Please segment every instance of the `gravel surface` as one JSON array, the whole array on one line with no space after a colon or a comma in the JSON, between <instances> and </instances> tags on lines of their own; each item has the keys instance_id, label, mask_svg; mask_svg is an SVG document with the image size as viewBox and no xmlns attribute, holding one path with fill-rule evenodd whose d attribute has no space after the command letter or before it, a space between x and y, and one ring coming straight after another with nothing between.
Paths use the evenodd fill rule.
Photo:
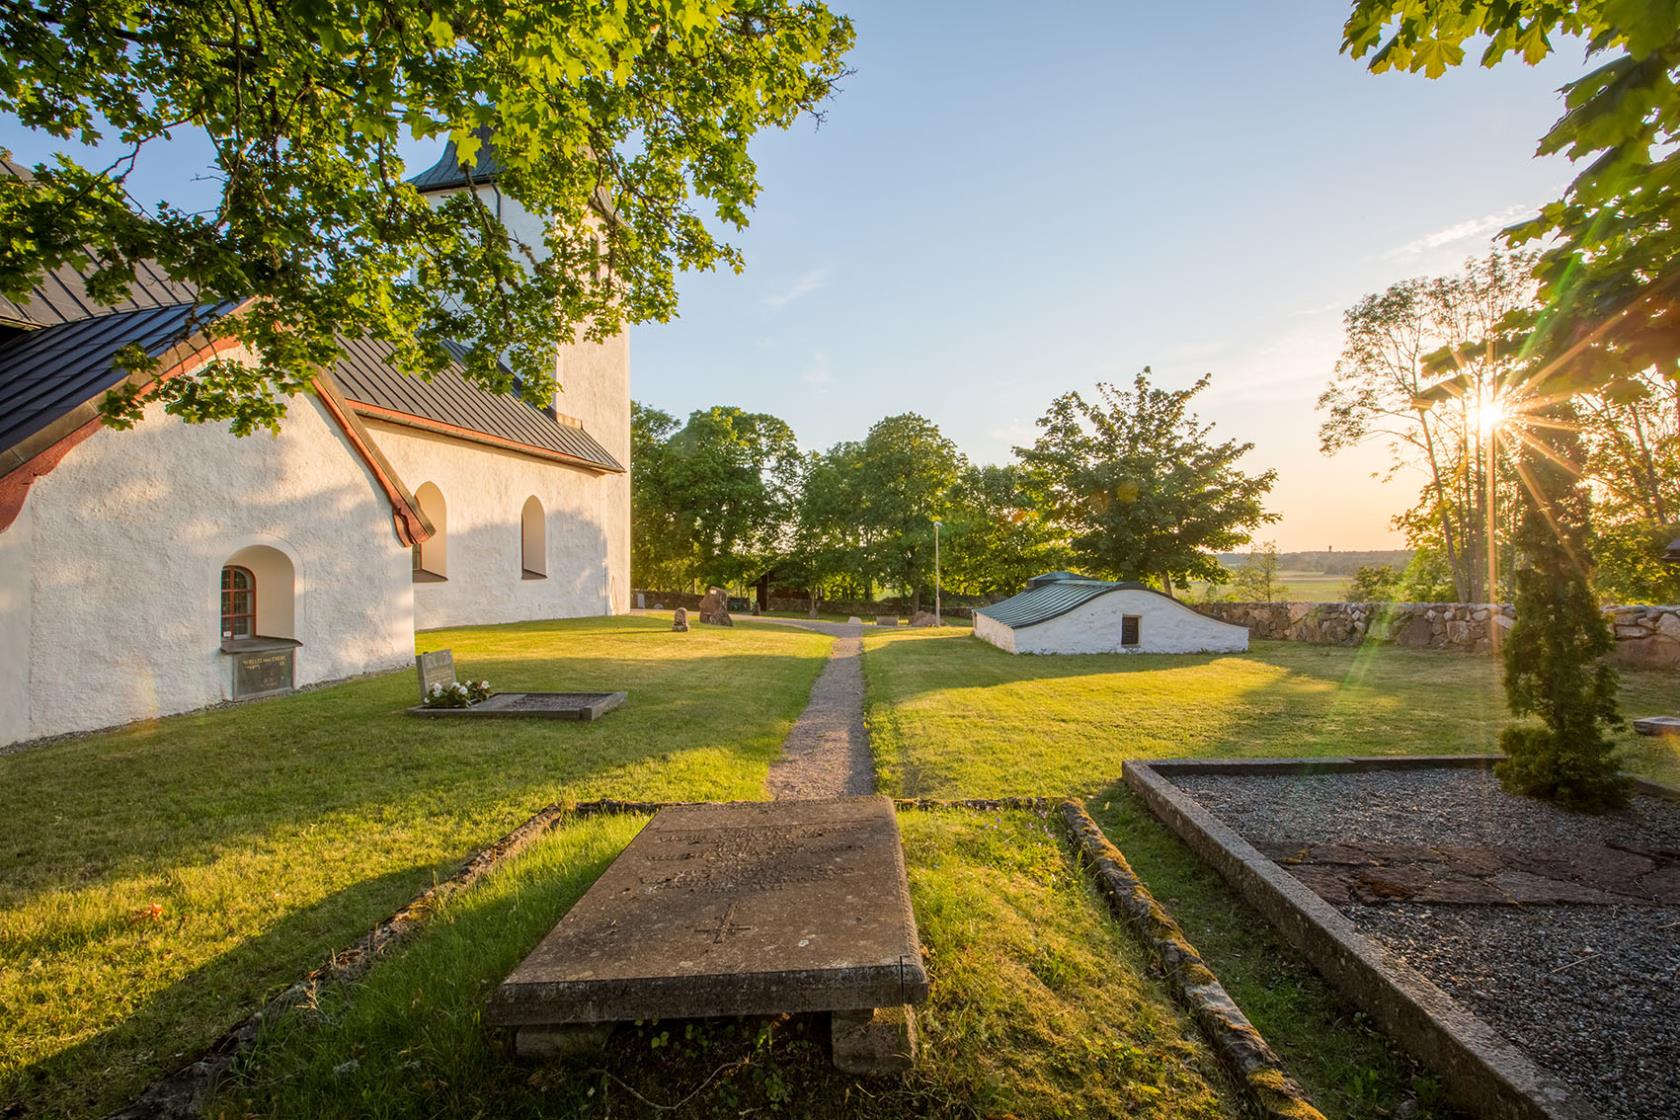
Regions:
<instances>
[{"instance_id":1,"label":"gravel surface","mask_svg":"<svg viewBox=\"0 0 1680 1120\"><path fill-rule=\"evenodd\" d=\"M1305 775L1175 776L1170 780L1246 838L1324 843L1350 839L1378 843L1468 846L1481 844L1540 848L1570 844L1615 843L1680 852L1680 803L1639 795L1628 810L1591 817L1504 792L1490 771L1445 768L1424 770Z\"/></svg>"},{"instance_id":2,"label":"gravel surface","mask_svg":"<svg viewBox=\"0 0 1680 1120\"><path fill-rule=\"evenodd\" d=\"M1635 1120L1672 1120L1680 1115L1680 909L1639 906L1448 907L1399 903L1380 906L1341 907L1359 930L1390 948L1479 1017L1503 1033L1540 1064L1586 1094L1606 1116Z\"/></svg>"},{"instance_id":3,"label":"gravel surface","mask_svg":"<svg viewBox=\"0 0 1680 1120\"><path fill-rule=\"evenodd\" d=\"M757 621L797 626L836 636L828 661L813 688L810 699L782 746L783 755L770 766L768 789L774 799L809 799L874 793L875 787L872 757L863 712L864 684L861 666L861 625L761 618Z\"/></svg>"},{"instance_id":4,"label":"gravel surface","mask_svg":"<svg viewBox=\"0 0 1680 1120\"><path fill-rule=\"evenodd\" d=\"M1680 913L1674 906L1454 905L1397 902L1378 905L1343 904L1338 907L1361 931L1389 948L1544 1066L1584 1093L1608 1117L1624 1120L1673 1120L1680 1115ZM1569 845L1616 844L1671 852L1680 850L1680 804L1638 795L1629 809L1595 818L1504 793L1488 771L1446 769L1309 775L1175 776L1174 782L1248 840L1544 848Z\"/></svg>"}]
</instances>

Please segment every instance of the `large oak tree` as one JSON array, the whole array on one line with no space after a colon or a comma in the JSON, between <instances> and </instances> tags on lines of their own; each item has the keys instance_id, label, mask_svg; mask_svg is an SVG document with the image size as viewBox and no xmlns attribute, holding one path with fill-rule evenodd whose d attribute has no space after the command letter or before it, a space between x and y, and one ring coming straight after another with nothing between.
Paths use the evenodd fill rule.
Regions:
<instances>
[{"instance_id":1,"label":"large oak tree","mask_svg":"<svg viewBox=\"0 0 1680 1120\"><path fill-rule=\"evenodd\" d=\"M30 128L97 147L102 163L61 154L26 177L0 176L0 293L19 298L42 272L66 263L92 270L96 297L117 300L139 261L152 260L210 300L251 300L240 315L216 325L257 347L260 366L216 363L159 387L166 408L190 420L226 420L237 433L276 425L286 403L337 350L338 333L390 342L401 367L420 374L445 367L451 339L467 345L466 376L492 391L522 391L539 402L552 391L556 343L610 336L628 322L667 319L676 309L675 271L742 265L720 230L744 225L759 188L748 144L755 134L817 111L841 75L854 28L815 0L354 0L271 3L238 0L0 0L0 109ZM538 245L514 241L475 192L460 192L434 208L406 183L399 140L448 137L462 162L476 164L490 136L499 190L532 213L555 217ZM137 204L126 188L131 171L163 142L186 129L201 132L212 144L218 197L207 211ZM115 400L110 418L132 422L135 402Z\"/></svg>"}]
</instances>

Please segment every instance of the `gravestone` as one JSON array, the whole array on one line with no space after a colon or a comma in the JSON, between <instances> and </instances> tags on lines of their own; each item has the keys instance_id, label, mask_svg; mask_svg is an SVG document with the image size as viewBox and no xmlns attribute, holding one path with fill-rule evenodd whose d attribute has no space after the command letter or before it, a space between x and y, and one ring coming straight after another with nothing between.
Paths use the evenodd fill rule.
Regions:
<instances>
[{"instance_id":1,"label":"gravestone","mask_svg":"<svg viewBox=\"0 0 1680 1120\"><path fill-rule=\"evenodd\" d=\"M713 625L732 626L733 624L729 611L727 594L724 589L714 587L703 597L698 607L699 619L702 623Z\"/></svg>"},{"instance_id":2,"label":"gravestone","mask_svg":"<svg viewBox=\"0 0 1680 1120\"><path fill-rule=\"evenodd\" d=\"M880 615L877 619L877 625L880 627L896 627L898 623L898 616L895 614L891 615Z\"/></svg>"},{"instance_id":3,"label":"gravestone","mask_svg":"<svg viewBox=\"0 0 1680 1120\"><path fill-rule=\"evenodd\" d=\"M908 627L938 627L942 625L941 619L931 611L918 611L908 620Z\"/></svg>"},{"instance_id":4,"label":"gravestone","mask_svg":"<svg viewBox=\"0 0 1680 1120\"><path fill-rule=\"evenodd\" d=\"M1633 727L1638 734L1650 736L1680 736L1680 717L1670 716L1653 716L1633 720Z\"/></svg>"},{"instance_id":5,"label":"gravestone","mask_svg":"<svg viewBox=\"0 0 1680 1120\"><path fill-rule=\"evenodd\" d=\"M674 613L672 628L673 632L685 632L689 631L688 613L686 608L678 607Z\"/></svg>"},{"instance_id":6,"label":"gravestone","mask_svg":"<svg viewBox=\"0 0 1680 1120\"><path fill-rule=\"evenodd\" d=\"M929 989L911 909L894 808L885 796L826 800L688 805L662 809L562 920L491 996L486 1021L513 1030L520 1054L553 1053L593 1025L634 1020L825 1012L834 1015L837 1065L857 1073L903 1072L913 1050L913 1019L906 1006L924 1001Z\"/></svg>"},{"instance_id":7,"label":"gravestone","mask_svg":"<svg viewBox=\"0 0 1680 1120\"><path fill-rule=\"evenodd\" d=\"M422 700L429 693L433 685L446 689L458 682L451 650L439 650L419 654L416 658L416 663Z\"/></svg>"},{"instance_id":8,"label":"gravestone","mask_svg":"<svg viewBox=\"0 0 1680 1120\"><path fill-rule=\"evenodd\" d=\"M638 590L635 594L635 605L637 609L646 609L646 602L645 593Z\"/></svg>"},{"instance_id":9,"label":"gravestone","mask_svg":"<svg viewBox=\"0 0 1680 1120\"><path fill-rule=\"evenodd\" d=\"M406 709L410 714L432 718L492 719L497 718L534 718L591 721L623 705L627 699L626 692L518 692L496 693L478 703L459 708L429 707L423 704L433 685L446 689L458 682L451 650L438 650L417 655L416 662L422 704Z\"/></svg>"}]
</instances>

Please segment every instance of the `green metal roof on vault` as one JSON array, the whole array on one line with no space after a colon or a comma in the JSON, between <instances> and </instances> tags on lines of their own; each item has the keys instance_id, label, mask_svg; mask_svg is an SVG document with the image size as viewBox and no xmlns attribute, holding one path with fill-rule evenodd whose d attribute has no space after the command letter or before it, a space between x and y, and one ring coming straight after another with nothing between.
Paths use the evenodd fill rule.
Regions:
<instances>
[{"instance_id":1,"label":"green metal roof on vault","mask_svg":"<svg viewBox=\"0 0 1680 1120\"><path fill-rule=\"evenodd\" d=\"M984 615L1004 625L1017 629L1048 621L1067 613L1100 596L1116 590L1139 590L1157 594L1162 593L1141 583L1125 581L1103 581L1064 571L1040 574L1029 580L1027 590L1003 601L978 609L975 613Z\"/></svg>"}]
</instances>

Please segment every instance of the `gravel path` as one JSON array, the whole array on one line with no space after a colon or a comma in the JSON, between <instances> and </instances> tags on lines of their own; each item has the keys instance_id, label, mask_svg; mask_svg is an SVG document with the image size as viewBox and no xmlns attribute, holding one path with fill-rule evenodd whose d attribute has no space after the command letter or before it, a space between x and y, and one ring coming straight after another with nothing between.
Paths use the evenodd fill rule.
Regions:
<instances>
[{"instance_id":1,"label":"gravel path","mask_svg":"<svg viewBox=\"0 0 1680 1120\"><path fill-rule=\"evenodd\" d=\"M875 791L873 764L863 712L864 685L861 666L861 626L857 624L759 618L758 622L797 626L836 636L829 658L813 688L810 699L782 746L782 756L771 765L767 785L774 799L810 799L869 794Z\"/></svg>"},{"instance_id":2,"label":"gravel path","mask_svg":"<svg viewBox=\"0 0 1680 1120\"><path fill-rule=\"evenodd\" d=\"M1379 905L1338 905L1359 931L1382 943L1547 1068L1584 1093L1608 1117L1624 1120L1673 1120L1680 1112L1680 953L1680 909L1671 906L1455 905L1396 902ZM1175 776L1175 783L1249 840L1542 848L1616 843L1651 850L1680 851L1680 804L1637 795L1630 809L1594 818L1504 793L1486 771L1444 769L1297 776Z\"/></svg>"}]
</instances>

